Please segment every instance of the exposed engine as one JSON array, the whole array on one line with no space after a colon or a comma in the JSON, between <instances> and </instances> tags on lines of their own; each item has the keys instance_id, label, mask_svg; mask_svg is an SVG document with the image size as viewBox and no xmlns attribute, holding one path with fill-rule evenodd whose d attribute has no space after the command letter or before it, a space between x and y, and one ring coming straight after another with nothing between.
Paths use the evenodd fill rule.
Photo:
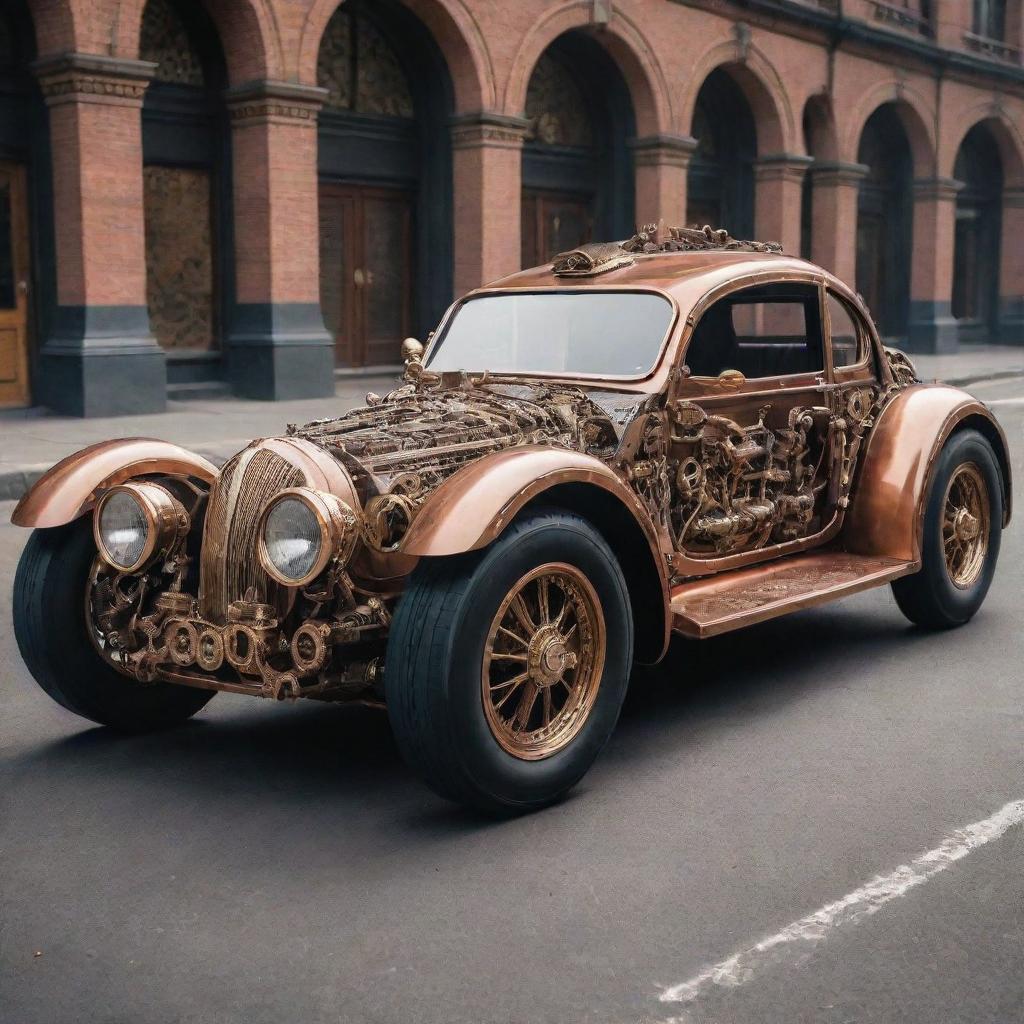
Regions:
<instances>
[{"instance_id":1,"label":"exposed engine","mask_svg":"<svg viewBox=\"0 0 1024 1024\"><path fill-rule=\"evenodd\" d=\"M814 532L829 479L830 440L835 424L831 410L824 407L803 407L791 409L786 427L770 428L766 423L771 406L760 409L756 424L743 427L725 416L705 414L696 404L684 403L676 409L672 451L678 454L672 481L671 526L676 548L692 554L723 555L741 548L748 549L794 540Z\"/></svg>"}]
</instances>

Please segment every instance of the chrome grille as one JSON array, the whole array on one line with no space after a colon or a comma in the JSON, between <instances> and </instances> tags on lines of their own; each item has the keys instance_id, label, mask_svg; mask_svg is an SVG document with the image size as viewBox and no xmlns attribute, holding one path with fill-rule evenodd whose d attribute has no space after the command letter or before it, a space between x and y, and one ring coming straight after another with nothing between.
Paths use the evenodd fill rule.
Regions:
<instances>
[{"instance_id":1,"label":"chrome grille","mask_svg":"<svg viewBox=\"0 0 1024 1024\"><path fill-rule=\"evenodd\" d=\"M257 601L277 605L283 598L282 589L262 570L257 551L257 521L267 501L283 489L306 483L304 473L272 450L255 447L244 450L225 464L211 494L205 522L201 560L200 605L201 615L214 622L224 623L229 603L243 599L251 587Z\"/></svg>"}]
</instances>

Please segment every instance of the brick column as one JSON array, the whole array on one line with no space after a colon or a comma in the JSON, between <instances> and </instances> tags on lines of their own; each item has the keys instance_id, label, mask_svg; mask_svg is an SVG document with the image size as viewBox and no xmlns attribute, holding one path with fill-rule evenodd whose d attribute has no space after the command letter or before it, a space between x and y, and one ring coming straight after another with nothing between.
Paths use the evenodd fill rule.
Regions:
<instances>
[{"instance_id":1,"label":"brick column","mask_svg":"<svg viewBox=\"0 0 1024 1024\"><path fill-rule=\"evenodd\" d=\"M851 287L856 288L856 251L858 191L860 183L870 170L867 165L835 162L815 162L808 170L811 180L812 193L811 256L812 261L832 272Z\"/></svg>"},{"instance_id":2,"label":"brick column","mask_svg":"<svg viewBox=\"0 0 1024 1024\"><path fill-rule=\"evenodd\" d=\"M150 333L146 296L141 126L142 99L155 64L84 54L66 54L38 61L34 67L48 106L53 160L54 211L57 261L57 305L51 331L41 347L36 393L44 404L62 413L81 417L162 411L166 402L166 366L164 353Z\"/></svg>"},{"instance_id":3,"label":"brick column","mask_svg":"<svg viewBox=\"0 0 1024 1024\"><path fill-rule=\"evenodd\" d=\"M1007 344L1024 345L1024 244L1021 240L1024 236L1024 185L1004 189L1002 200L998 341Z\"/></svg>"},{"instance_id":4,"label":"brick column","mask_svg":"<svg viewBox=\"0 0 1024 1024\"><path fill-rule=\"evenodd\" d=\"M334 349L320 310L317 148L317 116L326 91L282 82L261 81L228 90L227 98L232 120L232 143L236 300L226 340L228 377L234 394L266 401L328 396L334 393Z\"/></svg>"},{"instance_id":5,"label":"brick column","mask_svg":"<svg viewBox=\"0 0 1024 1024\"><path fill-rule=\"evenodd\" d=\"M907 346L907 351L922 353L947 353L958 349L958 326L951 309L954 258L956 197L963 184L948 178L933 178L914 181L913 240L911 259L911 294Z\"/></svg>"},{"instance_id":6,"label":"brick column","mask_svg":"<svg viewBox=\"0 0 1024 1024\"><path fill-rule=\"evenodd\" d=\"M528 121L487 112L456 116L452 121L454 224L454 289L457 296L473 288L519 270L521 257L522 148Z\"/></svg>"},{"instance_id":7,"label":"brick column","mask_svg":"<svg viewBox=\"0 0 1024 1024\"><path fill-rule=\"evenodd\" d=\"M697 145L697 140L688 136L656 135L633 140L630 145L634 152L636 221L638 225L664 222L671 226L684 226L686 222L687 172L692 155Z\"/></svg>"},{"instance_id":8,"label":"brick column","mask_svg":"<svg viewBox=\"0 0 1024 1024\"><path fill-rule=\"evenodd\" d=\"M814 158L798 154L780 153L766 156L755 162L755 235L758 240L781 242L785 251L791 254L800 254L800 227L801 193L803 177Z\"/></svg>"}]
</instances>

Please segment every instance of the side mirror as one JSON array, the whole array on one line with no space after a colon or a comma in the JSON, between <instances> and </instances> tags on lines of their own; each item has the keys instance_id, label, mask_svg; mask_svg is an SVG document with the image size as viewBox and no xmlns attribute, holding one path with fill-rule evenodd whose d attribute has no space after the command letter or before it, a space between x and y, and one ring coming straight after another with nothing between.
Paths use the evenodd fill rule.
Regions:
<instances>
[{"instance_id":1,"label":"side mirror","mask_svg":"<svg viewBox=\"0 0 1024 1024\"><path fill-rule=\"evenodd\" d=\"M415 338L409 337L403 341L401 348L402 357L404 362L408 363L413 361L418 362L422 361L424 350L423 344Z\"/></svg>"}]
</instances>

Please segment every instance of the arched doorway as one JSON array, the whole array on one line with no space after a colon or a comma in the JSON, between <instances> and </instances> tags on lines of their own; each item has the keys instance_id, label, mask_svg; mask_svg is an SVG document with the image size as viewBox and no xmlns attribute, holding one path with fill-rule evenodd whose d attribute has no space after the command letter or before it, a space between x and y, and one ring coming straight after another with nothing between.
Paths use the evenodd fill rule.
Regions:
<instances>
[{"instance_id":1,"label":"arched doorway","mask_svg":"<svg viewBox=\"0 0 1024 1024\"><path fill-rule=\"evenodd\" d=\"M154 62L157 66L143 103L142 126L147 299L151 333L168 353L168 380L172 384L188 379L190 370L220 348L232 287L230 132L223 95L227 80L224 57L215 28L198 0L148 0L143 13L140 42L140 59ZM196 367L197 376L210 375Z\"/></svg>"},{"instance_id":2,"label":"arched doorway","mask_svg":"<svg viewBox=\"0 0 1024 1024\"><path fill-rule=\"evenodd\" d=\"M401 340L408 334L427 332L437 321L452 296L451 152L448 121L452 111L452 88L444 60L427 29L397 2L347 0L333 15L324 32L318 56L318 84L329 92L319 119L320 229L321 305L326 326L335 340L337 364L352 367L398 364Z\"/></svg>"},{"instance_id":3,"label":"arched doorway","mask_svg":"<svg viewBox=\"0 0 1024 1024\"><path fill-rule=\"evenodd\" d=\"M810 97L805 105L802 117L802 130L805 152L818 164L824 161L835 161L835 149L834 122L828 100L822 95ZM805 259L813 259L815 227L814 218L814 163L802 177L801 191L800 256Z\"/></svg>"},{"instance_id":4,"label":"arched doorway","mask_svg":"<svg viewBox=\"0 0 1024 1024\"><path fill-rule=\"evenodd\" d=\"M906 339L909 319L913 200L912 194L913 164L910 144L898 112L892 104L885 104L874 112L863 127L857 161L870 169L859 185L856 249L856 286L868 305L884 338Z\"/></svg>"},{"instance_id":5,"label":"arched doorway","mask_svg":"<svg viewBox=\"0 0 1024 1024\"><path fill-rule=\"evenodd\" d=\"M525 114L529 124L522 157L521 259L523 267L543 264L555 254L589 241L628 237L634 230L634 180L627 140L635 134L633 109L626 82L610 55L586 33L573 30L559 37L541 54L528 83Z\"/></svg>"},{"instance_id":6,"label":"arched doorway","mask_svg":"<svg viewBox=\"0 0 1024 1024\"><path fill-rule=\"evenodd\" d=\"M986 342L997 337L1000 269L999 264L1002 190L1004 175L998 145L990 130L983 123L973 127L964 138L956 158L954 176L963 186L957 197L952 302L952 314L958 321L959 340L972 342Z\"/></svg>"},{"instance_id":7,"label":"arched doorway","mask_svg":"<svg viewBox=\"0 0 1024 1024\"><path fill-rule=\"evenodd\" d=\"M749 238L754 236L754 187L753 164L757 154L757 136L755 122L750 106L740 87L725 69L717 68L710 73L700 88L694 109L691 134L698 142L688 169L686 220L691 224L726 228L734 237Z\"/></svg>"},{"instance_id":8,"label":"arched doorway","mask_svg":"<svg viewBox=\"0 0 1024 1024\"><path fill-rule=\"evenodd\" d=\"M34 338L46 335L56 292L48 122L45 106L29 66L34 56L34 34L28 11L19 0L0 8L0 407L27 406L31 397L31 378L35 354Z\"/></svg>"}]
</instances>

